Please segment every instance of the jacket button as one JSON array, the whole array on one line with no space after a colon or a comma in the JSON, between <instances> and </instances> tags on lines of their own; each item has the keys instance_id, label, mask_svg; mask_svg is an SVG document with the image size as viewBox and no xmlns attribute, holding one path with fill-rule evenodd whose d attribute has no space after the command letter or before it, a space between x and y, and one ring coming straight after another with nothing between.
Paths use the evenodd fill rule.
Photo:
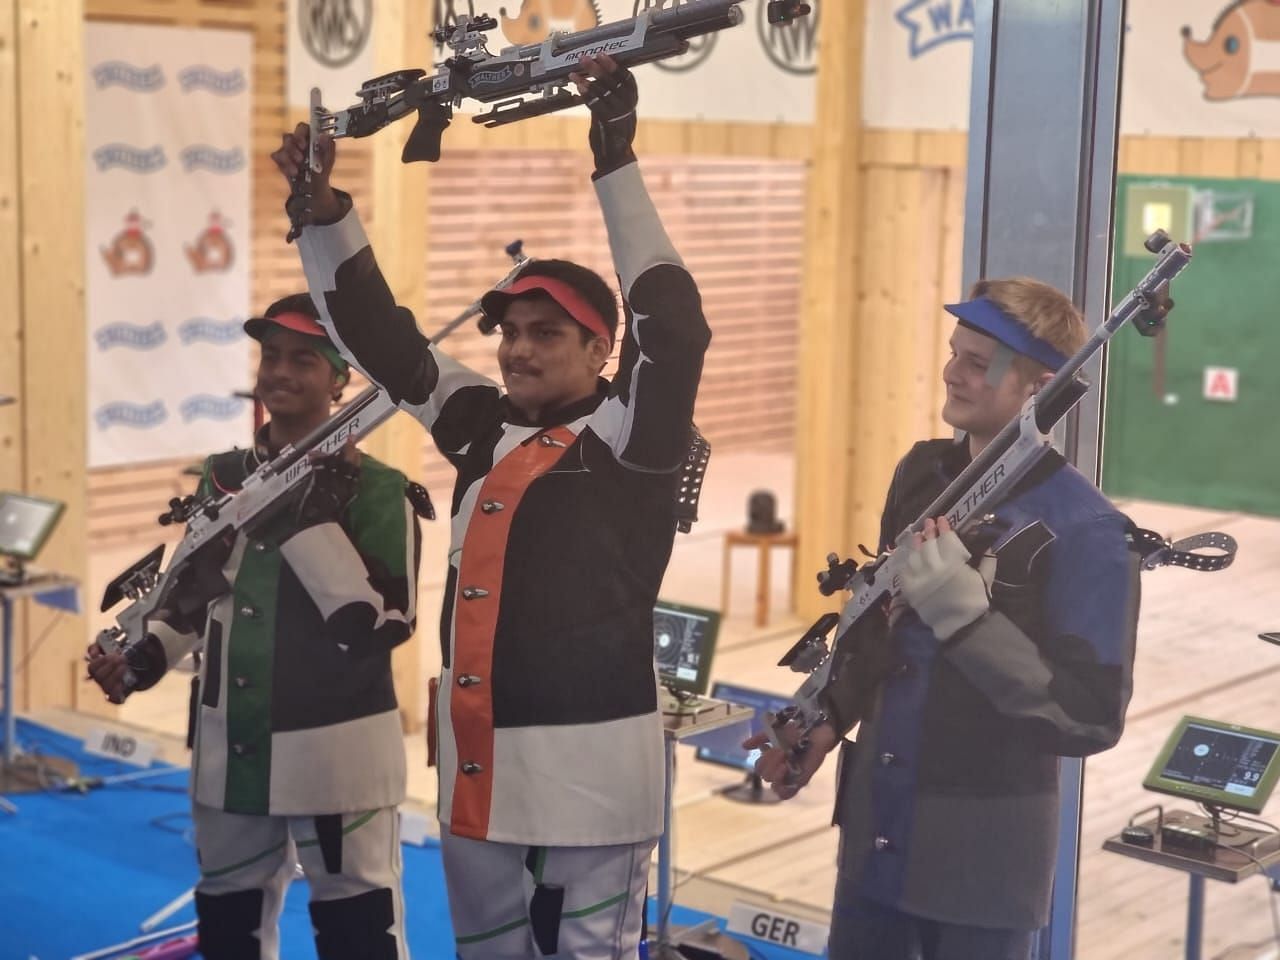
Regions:
<instances>
[{"instance_id":1,"label":"jacket button","mask_svg":"<svg viewBox=\"0 0 1280 960\"><path fill-rule=\"evenodd\" d=\"M895 754L891 752L885 752L880 754L879 759L880 764L885 767L892 766L897 759Z\"/></svg>"},{"instance_id":2,"label":"jacket button","mask_svg":"<svg viewBox=\"0 0 1280 960\"><path fill-rule=\"evenodd\" d=\"M462 687L466 688L483 682L479 676L471 675L462 675L457 678L457 684Z\"/></svg>"},{"instance_id":3,"label":"jacket button","mask_svg":"<svg viewBox=\"0 0 1280 960\"><path fill-rule=\"evenodd\" d=\"M237 756L244 756L249 752L247 746L241 743L234 743L231 747L232 753Z\"/></svg>"},{"instance_id":4,"label":"jacket button","mask_svg":"<svg viewBox=\"0 0 1280 960\"><path fill-rule=\"evenodd\" d=\"M471 600L483 598L489 596L489 591L483 588L475 586L469 586L463 589L462 594L463 598L467 600Z\"/></svg>"},{"instance_id":5,"label":"jacket button","mask_svg":"<svg viewBox=\"0 0 1280 960\"><path fill-rule=\"evenodd\" d=\"M239 608L240 615L247 618L253 618L257 616L257 612L256 608L250 605L244 605Z\"/></svg>"},{"instance_id":6,"label":"jacket button","mask_svg":"<svg viewBox=\"0 0 1280 960\"><path fill-rule=\"evenodd\" d=\"M874 841L874 847L876 851L881 852L889 850L892 846L888 838L881 836L877 836Z\"/></svg>"},{"instance_id":7,"label":"jacket button","mask_svg":"<svg viewBox=\"0 0 1280 960\"><path fill-rule=\"evenodd\" d=\"M238 676L234 678L234 683L237 688L243 689L250 686L250 679L246 676Z\"/></svg>"},{"instance_id":8,"label":"jacket button","mask_svg":"<svg viewBox=\"0 0 1280 960\"><path fill-rule=\"evenodd\" d=\"M499 501L493 500L486 500L481 506L481 510L486 515L501 511L505 509L505 504Z\"/></svg>"},{"instance_id":9,"label":"jacket button","mask_svg":"<svg viewBox=\"0 0 1280 960\"><path fill-rule=\"evenodd\" d=\"M462 773L469 775L475 775L483 772L483 767L477 763L469 761L462 763L460 768Z\"/></svg>"},{"instance_id":10,"label":"jacket button","mask_svg":"<svg viewBox=\"0 0 1280 960\"><path fill-rule=\"evenodd\" d=\"M264 552L268 549L268 545L264 542L258 541L253 544L253 548L255 551L260 553Z\"/></svg>"}]
</instances>

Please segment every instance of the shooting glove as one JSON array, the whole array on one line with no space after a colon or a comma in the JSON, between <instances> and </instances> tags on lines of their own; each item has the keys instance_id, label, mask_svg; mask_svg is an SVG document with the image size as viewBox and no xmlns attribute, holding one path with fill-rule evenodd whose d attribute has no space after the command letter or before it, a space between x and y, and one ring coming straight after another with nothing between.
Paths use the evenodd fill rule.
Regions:
<instances>
[{"instance_id":1,"label":"shooting glove","mask_svg":"<svg viewBox=\"0 0 1280 960\"><path fill-rule=\"evenodd\" d=\"M158 683L167 670L166 651L158 638L148 632L140 642L126 647L123 652L127 666L134 677L133 690L146 690Z\"/></svg>"},{"instance_id":2,"label":"shooting glove","mask_svg":"<svg viewBox=\"0 0 1280 960\"><path fill-rule=\"evenodd\" d=\"M293 532L328 522L338 522L357 493L360 468L339 454L315 460L304 484L294 513L295 527Z\"/></svg>"},{"instance_id":3,"label":"shooting glove","mask_svg":"<svg viewBox=\"0 0 1280 960\"><path fill-rule=\"evenodd\" d=\"M634 76L628 69L620 67L598 79L591 79L585 97L592 119L589 135L589 142L595 161L594 181L636 160L632 147L637 127L638 88Z\"/></svg>"},{"instance_id":4,"label":"shooting glove","mask_svg":"<svg viewBox=\"0 0 1280 960\"><path fill-rule=\"evenodd\" d=\"M907 549L911 551L901 576L901 595L923 622L931 628L939 641L945 641L990 610L985 582L980 573L969 564L970 553L953 530Z\"/></svg>"}]
</instances>

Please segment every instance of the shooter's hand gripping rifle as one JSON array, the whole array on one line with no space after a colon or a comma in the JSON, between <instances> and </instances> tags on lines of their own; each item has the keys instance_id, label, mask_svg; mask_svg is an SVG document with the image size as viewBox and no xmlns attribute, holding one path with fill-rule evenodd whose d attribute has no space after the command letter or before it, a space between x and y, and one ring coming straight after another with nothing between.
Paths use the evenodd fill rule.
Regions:
<instances>
[{"instance_id":1,"label":"shooter's hand gripping rifle","mask_svg":"<svg viewBox=\"0 0 1280 960\"><path fill-rule=\"evenodd\" d=\"M474 122L493 127L574 107L585 101L570 90L570 74L578 70L581 57L607 54L625 68L686 53L691 39L737 25L743 21L742 0L684 0L665 9L651 8L633 17L568 34L556 34L541 43L509 46L496 55L488 51L484 33L497 27L496 19L486 15L460 17L452 27L439 26L434 37L453 52L431 75L421 69L404 69L369 80L358 90L359 104L331 113L322 108L318 89L312 90L308 161L296 179L286 208L291 220L290 240L297 236L310 218L310 175L320 172L316 133L336 138L367 137L395 121L416 113L418 118L401 154L404 162L439 160L442 134L454 110L467 97L493 106L488 112L473 117ZM812 11L802 0L767 0L767 20L773 24L787 23Z\"/></svg>"},{"instance_id":2,"label":"shooter's hand gripping rifle","mask_svg":"<svg viewBox=\"0 0 1280 960\"><path fill-rule=\"evenodd\" d=\"M778 663L808 676L794 697L794 704L772 718L777 743L796 744L797 755L807 749L807 736L813 728L829 719L819 697L832 681L832 669L839 654L853 652L867 656L866 676L858 678L863 701L853 705L842 721L860 720L872 692L888 667L887 656L865 631L869 616L900 591L900 575L910 550L905 548L927 519L945 516L960 536L979 537L995 519L991 511L1051 448L1051 431L1090 387L1078 372L1123 325L1132 320L1142 335L1153 335L1162 327L1171 302L1168 298L1169 283L1190 263L1192 253L1189 245L1172 242L1161 230L1148 237L1145 247L1160 258L1150 272L1115 308L1108 318L1040 391L1028 399L1021 412L895 541L894 548L861 565L831 554L828 569L819 575L819 590L827 596L846 589L852 594L840 613L823 616ZM829 645L826 637L835 629L835 640Z\"/></svg>"}]
</instances>

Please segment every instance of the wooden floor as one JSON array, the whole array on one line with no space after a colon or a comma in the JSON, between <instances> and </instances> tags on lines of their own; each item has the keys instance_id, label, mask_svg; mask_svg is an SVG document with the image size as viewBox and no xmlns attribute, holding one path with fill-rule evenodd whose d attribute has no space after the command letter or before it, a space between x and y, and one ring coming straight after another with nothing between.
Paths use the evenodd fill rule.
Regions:
<instances>
[{"instance_id":1,"label":"wooden floor","mask_svg":"<svg viewBox=\"0 0 1280 960\"><path fill-rule=\"evenodd\" d=\"M1258 632L1279 629L1280 521L1144 503L1124 505L1138 523L1176 537L1215 528L1229 532L1239 540L1240 556L1228 573L1204 574L1169 568L1144 574L1135 688L1121 744L1087 763L1076 956L1082 960L1166 960L1182 955L1187 887L1185 875L1102 851L1102 841L1123 827L1132 813L1162 799L1141 789L1141 780L1163 740L1183 713L1191 713L1271 729L1280 729L1280 649L1257 640ZM677 781L675 842L679 901L707 909L726 909L729 901L744 898L820 918L831 908L837 835L830 825L833 771L826 767L800 796L785 804L758 807L731 802L711 792L737 778L733 771L696 762L691 749L681 748ZM757 488L773 489L781 505L791 503L791 463L785 454L714 457L695 534L679 537L663 593L670 599L714 606L719 603L722 532L742 525L748 493ZM775 558L773 622L762 630L749 623L755 576L755 558L744 552L734 560L734 593L715 661L715 678L788 693L798 677L773 665L803 625L785 613L788 557ZM1272 932L1266 881L1255 878L1237 887L1210 882L1207 896L1205 957L1215 957L1231 943L1266 939ZM129 703L124 722L175 733L185 724L185 687L176 679ZM424 766L421 737L407 739L414 805L433 805L435 779ZM423 569L422 623L433 624L442 579L428 560ZM1229 960L1280 956L1269 944L1230 952ZM443 556L443 544L427 543L423 557ZM95 577L111 573L115 558L105 557ZM1274 803L1269 818L1280 819Z\"/></svg>"}]
</instances>

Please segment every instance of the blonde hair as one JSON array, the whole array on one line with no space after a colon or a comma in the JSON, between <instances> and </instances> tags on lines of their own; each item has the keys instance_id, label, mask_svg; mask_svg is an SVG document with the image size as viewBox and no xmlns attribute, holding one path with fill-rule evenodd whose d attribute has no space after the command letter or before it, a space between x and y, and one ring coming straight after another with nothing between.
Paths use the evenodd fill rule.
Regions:
<instances>
[{"instance_id":1,"label":"blonde hair","mask_svg":"<svg viewBox=\"0 0 1280 960\"><path fill-rule=\"evenodd\" d=\"M1069 298L1050 285L1027 276L977 281L970 293L970 299L984 297L1025 326L1034 336L1046 342L1068 357L1076 353L1088 339L1088 332L1082 315ZM1029 379L1033 379L1046 369L1041 363L1018 353L1015 357L1015 366Z\"/></svg>"}]
</instances>

